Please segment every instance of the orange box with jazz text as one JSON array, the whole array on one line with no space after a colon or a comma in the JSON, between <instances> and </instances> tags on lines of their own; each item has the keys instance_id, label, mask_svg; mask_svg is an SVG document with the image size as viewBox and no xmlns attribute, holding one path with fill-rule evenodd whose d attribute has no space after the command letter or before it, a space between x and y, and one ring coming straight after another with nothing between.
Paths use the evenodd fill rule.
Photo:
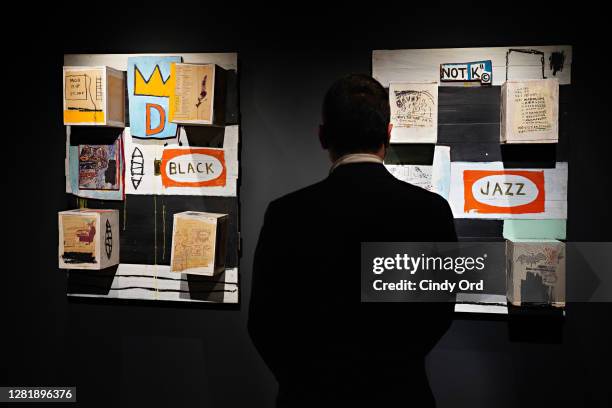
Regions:
<instances>
[{"instance_id":1,"label":"orange box with jazz text","mask_svg":"<svg viewBox=\"0 0 612 408\"><path fill-rule=\"evenodd\" d=\"M471 212L489 214L518 214L541 213L545 212L545 180L543 171L515 170L465 170L463 174L464 192L464 211L467 213Z\"/></svg>"}]
</instances>

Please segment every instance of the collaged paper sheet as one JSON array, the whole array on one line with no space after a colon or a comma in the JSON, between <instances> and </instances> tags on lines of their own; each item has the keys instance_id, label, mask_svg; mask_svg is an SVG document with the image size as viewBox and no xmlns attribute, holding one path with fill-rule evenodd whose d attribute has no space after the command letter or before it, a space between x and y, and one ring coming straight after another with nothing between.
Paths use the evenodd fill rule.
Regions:
<instances>
[{"instance_id":1,"label":"collaged paper sheet","mask_svg":"<svg viewBox=\"0 0 612 408\"><path fill-rule=\"evenodd\" d=\"M63 87L63 113L65 125L87 125L125 127L125 80L124 73L106 66L95 67L91 66L64 66Z\"/></svg>"},{"instance_id":2,"label":"collaged paper sheet","mask_svg":"<svg viewBox=\"0 0 612 408\"><path fill-rule=\"evenodd\" d=\"M508 280L507 295L509 301L516 306L527 303L544 304L549 304L556 307L563 307L565 303L565 269L566 259L564 243L554 240L537 240L526 239L522 240L507 241L506 254L508 261L507 280Z\"/></svg>"},{"instance_id":3,"label":"collaged paper sheet","mask_svg":"<svg viewBox=\"0 0 612 408\"><path fill-rule=\"evenodd\" d=\"M217 224L216 220L206 219L195 217L175 215L174 219L172 249L171 260L171 270L174 272L182 272L188 270L200 268L214 270L216 231Z\"/></svg>"},{"instance_id":4,"label":"collaged paper sheet","mask_svg":"<svg viewBox=\"0 0 612 408\"><path fill-rule=\"evenodd\" d=\"M118 143L107 145L98 145L86 144L78 146L78 187L82 190L119 190L121 173L120 162L120 144Z\"/></svg>"},{"instance_id":5,"label":"collaged paper sheet","mask_svg":"<svg viewBox=\"0 0 612 408\"><path fill-rule=\"evenodd\" d=\"M391 113L391 123L393 126L391 132L391 143L436 143L437 139L438 115L438 87L437 83L417 83L395 82L390 84L389 89L389 98Z\"/></svg>"},{"instance_id":6,"label":"collaged paper sheet","mask_svg":"<svg viewBox=\"0 0 612 408\"><path fill-rule=\"evenodd\" d=\"M556 79L548 80L508 81L502 86L501 111L501 124L500 129L502 142L520 142L525 143L554 142L558 140L559 83Z\"/></svg>"},{"instance_id":7,"label":"collaged paper sheet","mask_svg":"<svg viewBox=\"0 0 612 408\"><path fill-rule=\"evenodd\" d=\"M116 142L111 145L71 145L71 127L68 126L66 132L66 153L65 162L66 192L84 198L107 200L124 200L124 172L125 166L123 153L124 149L124 142L123 135L119 136Z\"/></svg>"},{"instance_id":8,"label":"collaged paper sheet","mask_svg":"<svg viewBox=\"0 0 612 408\"><path fill-rule=\"evenodd\" d=\"M125 128L126 194L151 195L195 195L218 196L236 196L239 166L238 161L238 148L239 126L225 126L223 149L190 147L183 128L180 128L182 145L180 147L175 140L165 141L144 141L132 138L130 134L130 128Z\"/></svg>"},{"instance_id":9,"label":"collaged paper sheet","mask_svg":"<svg viewBox=\"0 0 612 408\"><path fill-rule=\"evenodd\" d=\"M149 140L154 139L168 139L176 137L177 125L169 121L169 98L172 92L173 81L170 80L171 64L182 61L180 56L144 56L140 57L129 57L127 74L128 84L129 116L132 137Z\"/></svg>"},{"instance_id":10,"label":"collaged paper sheet","mask_svg":"<svg viewBox=\"0 0 612 408\"><path fill-rule=\"evenodd\" d=\"M60 245L60 256L63 262L67 264L83 264L85 263L96 264L97 253L96 248L99 241L100 231L97 231L97 219L95 214L85 215L76 214L60 214L60 232L61 236Z\"/></svg>"},{"instance_id":11,"label":"collaged paper sheet","mask_svg":"<svg viewBox=\"0 0 612 408\"><path fill-rule=\"evenodd\" d=\"M81 125L105 125L107 120L106 103L106 72L104 67L64 67L64 123L70 125L78 124Z\"/></svg>"},{"instance_id":12,"label":"collaged paper sheet","mask_svg":"<svg viewBox=\"0 0 612 408\"><path fill-rule=\"evenodd\" d=\"M432 166L428 165L388 165L386 166L390 173L400 180L404 181L408 183L422 188L429 191L433 191L432 178Z\"/></svg>"},{"instance_id":13,"label":"collaged paper sheet","mask_svg":"<svg viewBox=\"0 0 612 408\"><path fill-rule=\"evenodd\" d=\"M432 173L432 180L433 192L435 192L448 200L450 188L451 171L450 146L435 146L434 153Z\"/></svg>"},{"instance_id":14,"label":"collaged paper sheet","mask_svg":"<svg viewBox=\"0 0 612 408\"><path fill-rule=\"evenodd\" d=\"M174 84L174 88L170 98L170 121L177 123L190 123L209 124L213 122L214 95L215 67L213 64L171 64L171 78Z\"/></svg>"},{"instance_id":15,"label":"collaged paper sheet","mask_svg":"<svg viewBox=\"0 0 612 408\"><path fill-rule=\"evenodd\" d=\"M399 179L406 182L436 193L448 200L448 195L450 187L450 147L446 146L435 146L434 152L433 165L385 165L389 172Z\"/></svg>"},{"instance_id":16,"label":"collaged paper sheet","mask_svg":"<svg viewBox=\"0 0 612 408\"><path fill-rule=\"evenodd\" d=\"M503 162L475 163L470 162L451 162L451 182L449 200L455 218L477 218L500 219L516 218L523 219L567 219L567 192L568 166L566 162L558 162L554 169L504 169Z\"/></svg>"}]
</instances>

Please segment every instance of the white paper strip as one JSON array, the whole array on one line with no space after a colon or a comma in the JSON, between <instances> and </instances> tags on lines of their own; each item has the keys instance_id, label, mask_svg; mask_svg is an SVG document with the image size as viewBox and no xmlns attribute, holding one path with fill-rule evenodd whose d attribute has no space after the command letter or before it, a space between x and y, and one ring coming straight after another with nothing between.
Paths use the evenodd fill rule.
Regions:
<instances>
[{"instance_id":1,"label":"white paper strip","mask_svg":"<svg viewBox=\"0 0 612 408\"><path fill-rule=\"evenodd\" d=\"M455 309L455 312L466 313L504 314L508 314L507 300L505 295L470 293L457 293Z\"/></svg>"},{"instance_id":2,"label":"white paper strip","mask_svg":"<svg viewBox=\"0 0 612 408\"><path fill-rule=\"evenodd\" d=\"M474 313L495 314L508 315L508 309L506 305L500 305L478 304L466 304L456 303L454 310L457 313Z\"/></svg>"},{"instance_id":3,"label":"white paper strip","mask_svg":"<svg viewBox=\"0 0 612 408\"><path fill-rule=\"evenodd\" d=\"M507 73L508 79L529 79L558 78L560 85L571 84L572 47L567 44L557 46L537 46L474 48L424 49L389 50L374 50L372 56L373 76L387 88L390 82L402 81L419 82L439 82L440 76L440 64L455 63L464 63L474 61L491 60L493 67L493 85L501 85L506 79L506 59L508 63ZM462 83L442 82L439 86L462 86ZM556 62L562 59L562 65Z\"/></svg>"},{"instance_id":4,"label":"white paper strip","mask_svg":"<svg viewBox=\"0 0 612 408\"><path fill-rule=\"evenodd\" d=\"M184 63L197 63L202 64L209 63L213 63L218 65L225 69L230 69L237 70L237 53L148 53L144 54L64 54L64 65L85 66L108 66L123 71L127 71L127 60L130 57L147 56L181 56Z\"/></svg>"}]
</instances>

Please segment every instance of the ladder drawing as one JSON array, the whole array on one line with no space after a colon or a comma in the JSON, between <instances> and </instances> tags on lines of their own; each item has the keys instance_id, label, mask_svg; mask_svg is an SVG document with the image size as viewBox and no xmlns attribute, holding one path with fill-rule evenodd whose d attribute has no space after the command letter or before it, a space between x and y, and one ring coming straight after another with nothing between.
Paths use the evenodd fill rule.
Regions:
<instances>
[{"instance_id":1,"label":"ladder drawing","mask_svg":"<svg viewBox=\"0 0 612 408\"><path fill-rule=\"evenodd\" d=\"M96 77L96 100L102 100L102 78L100 77Z\"/></svg>"}]
</instances>

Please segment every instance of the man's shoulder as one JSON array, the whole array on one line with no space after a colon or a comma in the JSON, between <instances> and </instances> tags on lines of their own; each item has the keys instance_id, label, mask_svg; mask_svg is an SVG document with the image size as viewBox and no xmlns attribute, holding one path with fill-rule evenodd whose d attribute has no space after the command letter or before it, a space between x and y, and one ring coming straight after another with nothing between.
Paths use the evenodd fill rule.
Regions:
<instances>
[{"instance_id":1,"label":"man's shoulder","mask_svg":"<svg viewBox=\"0 0 612 408\"><path fill-rule=\"evenodd\" d=\"M411 184L399 180L404 193L412 197L437 208L444 207L448 207L448 203L446 199L439 194Z\"/></svg>"},{"instance_id":2,"label":"man's shoulder","mask_svg":"<svg viewBox=\"0 0 612 408\"><path fill-rule=\"evenodd\" d=\"M440 195L400 180L388 173L377 179L370 185L366 185L371 181L366 181L358 187L360 201L386 201L390 206L399 205L404 207L415 206L444 212L451 211L448 202ZM280 211L311 207L315 208L340 196L350 195L351 190L355 190L355 185L339 185L328 178L282 196L272 201L269 205L269 210Z\"/></svg>"}]
</instances>

